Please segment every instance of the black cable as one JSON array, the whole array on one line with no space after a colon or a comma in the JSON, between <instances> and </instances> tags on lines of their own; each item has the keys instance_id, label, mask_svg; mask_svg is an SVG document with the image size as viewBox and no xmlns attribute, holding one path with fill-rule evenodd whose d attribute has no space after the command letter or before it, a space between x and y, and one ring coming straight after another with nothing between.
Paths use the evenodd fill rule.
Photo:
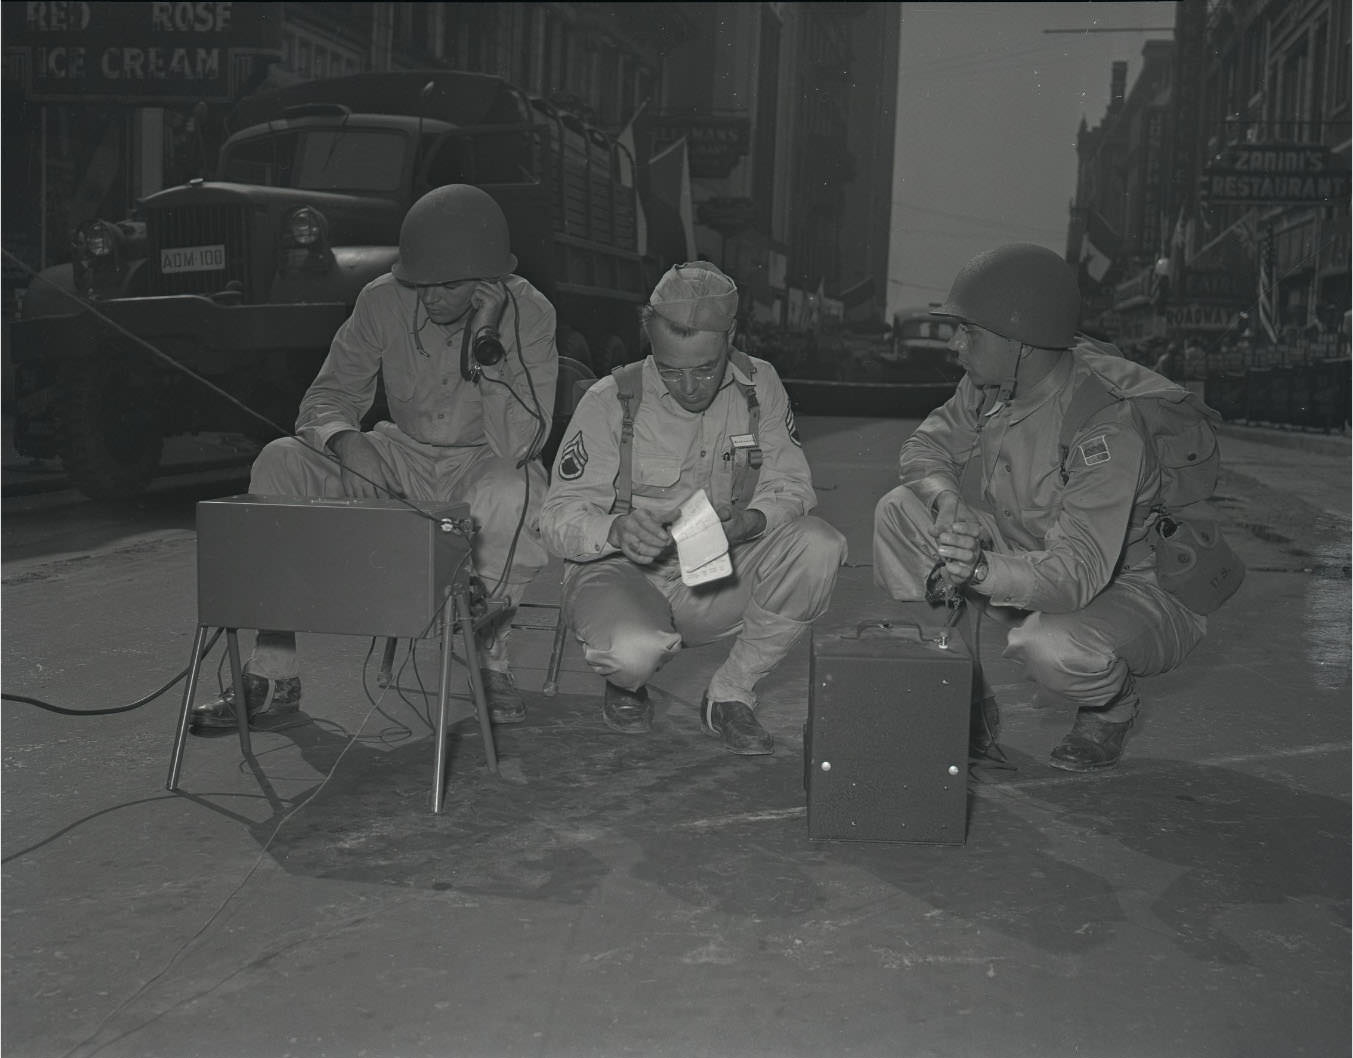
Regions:
<instances>
[{"instance_id":1,"label":"black cable","mask_svg":"<svg viewBox=\"0 0 1353 1058\"><path fill-rule=\"evenodd\" d=\"M94 716L109 715L127 712L140 708L157 698L186 677L193 666L189 665L163 685L145 696L127 705L97 709L76 709L54 705L36 698L0 691L0 699L27 704L62 715L73 716ZM198 660L205 658L219 638L223 630L218 628L203 648Z\"/></svg>"}]
</instances>

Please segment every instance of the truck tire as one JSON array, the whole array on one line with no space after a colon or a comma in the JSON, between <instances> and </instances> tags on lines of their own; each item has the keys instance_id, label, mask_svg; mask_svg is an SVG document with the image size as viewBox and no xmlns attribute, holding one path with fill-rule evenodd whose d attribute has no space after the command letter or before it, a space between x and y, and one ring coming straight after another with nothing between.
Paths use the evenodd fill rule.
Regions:
<instances>
[{"instance_id":1,"label":"truck tire","mask_svg":"<svg viewBox=\"0 0 1353 1058\"><path fill-rule=\"evenodd\" d=\"M62 463L74 487L94 499L118 498L143 492L159 467L164 436L152 416L155 405L154 378L144 366L106 346L95 355L74 360L63 386L60 413L63 429Z\"/></svg>"}]
</instances>

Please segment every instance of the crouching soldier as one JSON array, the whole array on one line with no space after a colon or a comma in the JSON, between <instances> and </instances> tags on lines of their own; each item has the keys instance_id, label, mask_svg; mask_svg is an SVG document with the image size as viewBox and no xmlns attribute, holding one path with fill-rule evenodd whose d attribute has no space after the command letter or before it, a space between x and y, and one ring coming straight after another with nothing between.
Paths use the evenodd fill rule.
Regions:
<instances>
[{"instance_id":1,"label":"crouching soldier","mask_svg":"<svg viewBox=\"0 0 1353 1058\"><path fill-rule=\"evenodd\" d=\"M650 355L596 383L580 401L560 449L540 517L546 546L565 560L564 608L589 666L606 680L602 712L604 724L621 733L649 732L654 714L646 685L659 668L684 647L735 636L728 657L712 676L700 706L702 726L731 752L747 755L772 753L774 740L757 719L756 684L778 664L827 606L847 549L837 529L809 514L817 502L785 390L773 367L732 347L739 296L733 280L705 261L674 266L661 278L641 316ZM681 504L702 489L717 512L730 547L732 575L694 588L684 583L670 528Z\"/></svg>"},{"instance_id":2,"label":"crouching soldier","mask_svg":"<svg viewBox=\"0 0 1353 1058\"><path fill-rule=\"evenodd\" d=\"M1146 417L1129 399L1109 399L1108 381L1186 408L1189 396L1183 388L1118 358L1075 347L1081 300L1073 271L1056 253L1040 246L1015 244L980 254L961 270L938 314L957 321L951 345L966 373L952 397L922 422L900 451L900 483L876 507L874 550L875 580L897 600L917 600L958 591L1009 625L1006 651L1051 699L1075 709L1074 725L1050 755L1052 766L1080 773L1116 765L1140 705L1135 678L1165 672L1179 665L1205 634L1207 604L1192 610L1164 585L1152 539L1172 498ZM972 753L979 757L990 753L998 725L997 708L978 667L973 704ZM1081 393L1097 397L1089 409Z\"/></svg>"}]
</instances>

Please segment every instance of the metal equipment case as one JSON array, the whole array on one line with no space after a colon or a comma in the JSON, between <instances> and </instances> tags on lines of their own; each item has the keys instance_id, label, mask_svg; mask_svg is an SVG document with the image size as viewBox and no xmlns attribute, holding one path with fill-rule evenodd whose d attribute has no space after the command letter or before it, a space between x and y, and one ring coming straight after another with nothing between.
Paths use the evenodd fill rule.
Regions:
<instances>
[{"instance_id":1,"label":"metal equipment case","mask_svg":"<svg viewBox=\"0 0 1353 1058\"><path fill-rule=\"evenodd\" d=\"M972 667L970 652L956 630L878 619L813 633L810 666L810 698L804 741L808 825L810 838L950 844L962 844L966 837L967 763Z\"/></svg>"},{"instance_id":2,"label":"metal equipment case","mask_svg":"<svg viewBox=\"0 0 1353 1058\"><path fill-rule=\"evenodd\" d=\"M230 628L279 628L305 632L423 637L435 634L435 622L454 578L467 576L468 538L459 532L443 532L438 522L397 501L341 498L309 499L244 494L197 504L199 623ZM437 504L427 511L437 519L469 519L467 504Z\"/></svg>"}]
</instances>

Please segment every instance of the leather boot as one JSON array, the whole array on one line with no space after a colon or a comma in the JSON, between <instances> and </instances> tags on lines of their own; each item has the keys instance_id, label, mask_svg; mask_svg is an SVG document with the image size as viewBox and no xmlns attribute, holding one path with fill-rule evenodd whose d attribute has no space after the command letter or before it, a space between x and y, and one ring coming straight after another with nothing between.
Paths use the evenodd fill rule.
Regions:
<instances>
[{"instance_id":1,"label":"leather boot","mask_svg":"<svg viewBox=\"0 0 1353 1058\"><path fill-rule=\"evenodd\" d=\"M1121 722L1106 721L1094 710L1080 709L1077 714L1073 728L1051 752L1050 763L1053 767L1074 772L1088 772L1113 767L1121 758L1125 739L1134 722L1132 718Z\"/></svg>"},{"instance_id":2,"label":"leather boot","mask_svg":"<svg viewBox=\"0 0 1353 1058\"><path fill-rule=\"evenodd\" d=\"M242 675L249 726L253 730L267 731L284 729L303 722L299 709L301 690L299 677L272 679L254 674L246 670ZM237 728L235 708L236 696L234 688L228 688L213 701L196 704L191 711L190 731L194 734L205 735L225 734Z\"/></svg>"},{"instance_id":3,"label":"leather boot","mask_svg":"<svg viewBox=\"0 0 1353 1058\"><path fill-rule=\"evenodd\" d=\"M643 734L651 731L653 718L653 707L646 686L630 692L607 681L605 685L602 712L603 721L610 730L626 734Z\"/></svg>"},{"instance_id":4,"label":"leather boot","mask_svg":"<svg viewBox=\"0 0 1353 1058\"><path fill-rule=\"evenodd\" d=\"M711 701L707 692L702 699L701 712L702 725L709 734L720 737L725 749L738 755L764 755L773 753L773 738L760 724L750 706L740 701Z\"/></svg>"}]
</instances>

